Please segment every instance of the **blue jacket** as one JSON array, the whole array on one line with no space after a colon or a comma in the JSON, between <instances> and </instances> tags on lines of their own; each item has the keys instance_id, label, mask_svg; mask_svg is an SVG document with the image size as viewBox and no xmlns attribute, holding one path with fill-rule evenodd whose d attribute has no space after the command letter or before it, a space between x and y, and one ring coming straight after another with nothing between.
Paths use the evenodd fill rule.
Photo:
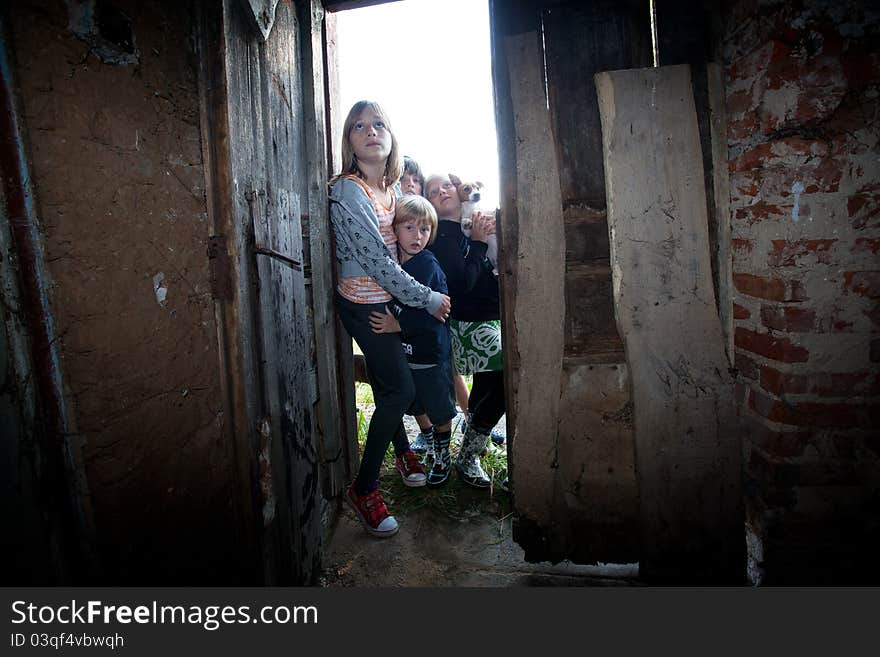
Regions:
<instances>
[{"instance_id":1,"label":"blue jacket","mask_svg":"<svg viewBox=\"0 0 880 657\"><path fill-rule=\"evenodd\" d=\"M449 360L451 356L450 338L447 325L424 310L412 308L398 303L393 310L401 326L401 337L408 360L412 364L435 365ZM433 253L424 249L405 263L402 268L416 280L437 292L447 294L447 284L446 277Z\"/></svg>"}]
</instances>

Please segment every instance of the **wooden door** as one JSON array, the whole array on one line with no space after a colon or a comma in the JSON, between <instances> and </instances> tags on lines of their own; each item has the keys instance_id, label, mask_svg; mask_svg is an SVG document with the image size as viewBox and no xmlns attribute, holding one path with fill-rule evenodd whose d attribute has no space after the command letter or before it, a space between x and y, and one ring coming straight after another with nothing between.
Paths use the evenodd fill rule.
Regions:
<instances>
[{"instance_id":1,"label":"wooden door","mask_svg":"<svg viewBox=\"0 0 880 657\"><path fill-rule=\"evenodd\" d=\"M203 130L208 174L209 207L214 230L215 293L221 325L222 363L226 371L229 420L238 468L238 494L232 504L242 516L251 552L267 584L309 584L317 582L321 555L323 496L338 493L349 472L348 427L351 412L340 407L335 319L331 303L323 107L322 14L319 2L244 3L226 0L221 8L202 10L200 49L202 58ZM268 21L265 5L275 8Z\"/></svg>"}]
</instances>

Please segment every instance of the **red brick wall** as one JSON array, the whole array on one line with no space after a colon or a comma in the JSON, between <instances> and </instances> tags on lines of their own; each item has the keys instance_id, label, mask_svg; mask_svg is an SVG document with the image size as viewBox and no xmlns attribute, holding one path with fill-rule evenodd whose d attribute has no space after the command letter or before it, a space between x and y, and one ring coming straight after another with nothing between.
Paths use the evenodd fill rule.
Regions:
<instances>
[{"instance_id":1,"label":"red brick wall","mask_svg":"<svg viewBox=\"0 0 880 657\"><path fill-rule=\"evenodd\" d=\"M736 362L746 456L750 570L755 582L877 581L876 551L880 532L880 278L880 58L880 21L868 2L791 2L743 0L733 3L725 17L724 53L727 97Z\"/></svg>"}]
</instances>

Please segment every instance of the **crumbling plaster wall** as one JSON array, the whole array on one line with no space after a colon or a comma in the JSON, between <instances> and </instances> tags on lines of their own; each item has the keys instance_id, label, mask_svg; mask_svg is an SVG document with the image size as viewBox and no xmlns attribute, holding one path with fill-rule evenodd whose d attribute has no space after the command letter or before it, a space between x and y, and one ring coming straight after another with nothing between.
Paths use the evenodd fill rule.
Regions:
<instances>
[{"instance_id":1,"label":"crumbling plaster wall","mask_svg":"<svg viewBox=\"0 0 880 657\"><path fill-rule=\"evenodd\" d=\"M866 2L743 0L733 3L725 18L724 58L726 70L736 361L747 471L747 495L751 577L763 583L862 582L878 579L877 551L880 533L880 439L878 415L880 388L880 273L877 254L880 249L880 98L880 14Z\"/></svg>"},{"instance_id":2,"label":"crumbling plaster wall","mask_svg":"<svg viewBox=\"0 0 880 657\"><path fill-rule=\"evenodd\" d=\"M64 2L17 2L9 22L34 189L51 288L51 308L56 328L68 413L77 433L72 443L81 448L94 523L93 544L107 582L155 584L211 581L215 568L234 566L234 521L229 517L230 453L222 438L223 422L217 340L206 253L209 233L200 133L193 7L188 3L166 1ZM101 25L87 13L102 10ZM226 573L222 581L235 581L234 569Z\"/></svg>"}]
</instances>

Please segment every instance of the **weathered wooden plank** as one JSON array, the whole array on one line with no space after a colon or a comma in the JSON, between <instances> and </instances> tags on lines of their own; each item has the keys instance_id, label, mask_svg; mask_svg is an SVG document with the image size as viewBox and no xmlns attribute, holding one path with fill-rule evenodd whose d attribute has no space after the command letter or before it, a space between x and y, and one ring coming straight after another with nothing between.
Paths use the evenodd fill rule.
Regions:
<instances>
[{"instance_id":1,"label":"weathered wooden plank","mask_svg":"<svg viewBox=\"0 0 880 657\"><path fill-rule=\"evenodd\" d=\"M542 16L546 49L546 75L561 178L566 237L566 329L563 388L564 417L573 419L559 423L559 442L567 446L566 461L584 466L583 476L563 466L558 477L569 509L569 526L578 528L566 549L573 559L637 560L637 489L633 468L620 465L632 462L632 417L621 420L628 433L613 423L589 422L613 398L619 406L627 406L630 387L622 343L614 316L599 114L592 76L597 71L646 65L650 54L650 33L646 3L602 0L588 3L576 2L549 3ZM596 377L597 370L617 364L616 377ZM614 472L606 477L596 464L607 464Z\"/></svg>"},{"instance_id":2,"label":"weathered wooden plank","mask_svg":"<svg viewBox=\"0 0 880 657\"><path fill-rule=\"evenodd\" d=\"M260 504L255 472L257 468L254 432L250 411L254 408L253 371L249 350L242 348L251 341L251 325L240 320L249 308L249 281L243 259L236 256L234 245L239 243L235 202L231 193L233 182L233 128L230 121L230 78L228 71L230 59L225 5L199 5L198 19L200 114L208 216L211 234L226 237L222 242L230 247L230 287L236 291L232 299L215 298L214 311L218 335L220 379L224 414L222 429L229 455L227 459L232 465L233 488L230 500L238 549L248 581L260 581L262 569L258 523Z\"/></svg>"},{"instance_id":3,"label":"weathered wooden plank","mask_svg":"<svg viewBox=\"0 0 880 657\"><path fill-rule=\"evenodd\" d=\"M288 438L286 429L297 422L291 415L298 408L288 404L288 386L291 373L285 366L291 363L291 350L298 337L289 327L295 319L288 293L293 284L290 268L272 258L255 256L257 279L256 317L260 342L261 378L259 382L265 411L259 421L259 480L262 496L262 521L264 529L264 553L267 566L266 582L284 581L284 573L291 572L295 565L289 548L294 542L292 504L285 493L294 477L289 471L285 456ZM278 231L273 224L277 218L264 190L252 190L248 195L251 205L251 215L256 243L279 253L290 253L290 231Z\"/></svg>"},{"instance_id":4,"label":"weathered wooden plank","mask_svg":"<svg viewBox=\"0 0 880 657\"><path fill-rule=\"evenodd\" d=\"M547 85L559 163L566 223L566 259L568 275L575 274L584 263L608 259L609 252L602 159L600 120L592 75L600 70L620 69L646 65L649 52L648 10L642 3L601 1L588 3L570 2L550 4L542 13L546 58ZM589 279L566 280L566 358L584 359L594 354L603 362L614 350L622 357L622 347L614 320L610 268L604 277L596 276ZM584 390L584 403L601 400L595 390Z\"/></svg>"},{"instance_id":5,"label":"weathered wooden plank","mask_svg":"<svg viewBox=\"0 0 880 657\"><path fill-rule=\"evenodd\" d=\"M216 152L213 184L208 188L218 233L226 235L234 295L222 308L225 367L229 373L229 395L236 436L234 460L239 464L241 485L253 510L249 539L261 553L263 582L313 584L320 564L319 465L315 448L312 403L316 393L312 373L309 310L302 268L292 269L289 261L303 262L300 222L304 201L304 150L295 7L289 2L278 3L273 31L266 42L250 27L249 7L238 0L224 0L221 34L205 42L204 54L217 53L217 60L203 87L213 98L204 125L211 126L206 140L210 154Z\"/></svg>"},{"instance_id":6,"label":"weathered wooden plank","mask_svg":"<svg viewBox=\"0 0 880 657\"><path fill-rule=\"evenodd\" d=\"M346 115L349 109L341 107L340 82L338 63L337 28L337 19L335 13L327 12L324 17L323 29L324 41L324 62L326 77L325 94L324 101L326 116L325 124L328 132L327 147L327 172L328 178L340 168L338 160L341 153L341 133Z\"/></svg>"},{"instance_id":7,"label":"weathered wooden plank","mask_svg":"<svg viewBox=\"0 0 880 657\"><path fill-rule=\"evenodd\" d=\"M595 76L601 114L616 315L631 372L634 406L636 468L638 473L642 543L641 574L646 577L725 581L745 581L744 529L741 502L741 463L732 380L728 372L711 280L702 157L688 66L600 73Z\"/></svg>"},{"instance_id":8,"label":"weathered wooden plank","mask_svg":"<svg viewBox=\"0 0 880 657\"><path fill-rule=\"evenodd\" d=\"M255 489L255 530L261 553L263 582L273 583L281 580L283 571L292 567L282 546L286 541L283 532L285 523L278 520L279 516L286 519L289 510L284 497L276 495L274 484L280 480L274 467L273 443L277 448L278 424L277 405L267 399L264 367L266 339L260 327L266 320L261 316L266 306L259 294L259 274L254 255L256 239L265 240L263 222L266 191L265 117L262 107L263 68L260 64L260 41L250 26L247 8L234 0L224 0L224 45L230 152L228 187L221 191L229 198L231 215L228 242L234 273L235 323L229 337L241 370L241 380L236 380L236 393L244 396L245 406L242 420L248 446L235 455L248 466L250 478Z\"/></svg>"},{"instance_id":9,"label":"weathered wooden plank","mask_svg":"<svg viewBox=\"0 0 880 657\"><path fill-rule=\"evenodd\" d=\"M664 0L657 8L660 63L665 66L687 64L691 67L692 87L701 143L708 218L710 261L713 283L719 314L722 318L731 312L732 305L729 300L729 280L724 281L725 273L729 276L729 267L725 268L721 251L729 251L729 245L721 242L724 225L729 225L729 216L718 215L716 211L729 204L728 189L717 189L725 196L716 199L716 183L725 183L727 175L726 142L726 126L718 126L718 119L723 116L725 99L723 89L723 74L718 78L717 66L710 63L713 59L713 51L720 52L720 0L706 0L696 3L691 0ZM710 66L716 66L716 81L710 80ZM724 159L715 161L723 149ZM726 306L721 296L727 297ZM714 91L709 85L716 84ZM723 171L715 171L718 166Z\"/></svg>"},{"instance_id":10,"label":"weathered wooden plank","mask_svg":"<svg viewBox=\"0 0 880 657\"><path fill-rule=\"evenodd\" d=\"M545 36L547 85L556 140L566 221L566 254L567 270L572 273L584 262L608 259L610 250L608 244L599 114L592 75L596 71L645 65L648 54L647 8L628 3L600 1L586 4L573 2L556 4L544 10L542 17ZM622 353L613 314L610 268L605 276L588 280L566 281L567 317L566 356L580 358L593 353L608 354L607 345L616 340Z\"/></svg>"},{"instance_id":11,"label":"weathered wooden plank","mask_svg":"<svg viewBox=\"0 0 880 657\"><path fill-rule=\"evenodd\" d=\"M711 137L712 175L714 194L714 226L710 224L710 244L714 246L712 253L714 262L715 284L718 306L728 363L732 365L734 360L732 282L730 206L726 113L725 103L726 99L723 79L724 73L721 65L709 62L707 69Z\"/></svg>"},{"instance_id":12,"label":"weathered wooden plank","mask_svg":"<svg viewBox=\"0 0 880 657\"><path fill-rule=\"evenodd\" d=\"M512 459L516 500L530 494L541 506L529 517L516 508L515 537L531 560L577 559L582 562L634 560L637 550L636 517L637 501L631 442L624 433L631 430L631 417L624 415L617 425L602 420L609 407L627 407L629 398L628 370L623 366L611 377L599 374L624 362L623 349L614 319L603 184L590 199L591 179L601 167L601 141L595 138L592 153L581 111L585 101L579 87L596 71L594 50L601 47L630 53L637 35L627 33L626 43L597 46L608 20L578 18L584 7L580 2L490 2L504 222L502 276L502 301L509 428L516 427ZM547 52L539 46L528 52L528 63L509 57L507 46L536 33L540 45L542 30ZM532 486L524 492L517 466L517 449L533 458L536 469ZM558 416L547 426L541 426L540 395L558 395ZM555 289L548 296L522 297L536 279ZM549 326L554 328L541 359L534 358L532 340L543 339ZM563 231L565 254L561 280L555 255L559 228ZM547 117L549 88L549 128L543 132L525 130L529 122ZM545 171L534 164L547 148L555 154L555 163ZM633 5L602 4L607 11L631 15ZM520 425L526 407L540 419L526 430ZM528 212L549 222L551 233L522 217ZM561 360L555 342L557 325L565 332ZM537 191L542 192L538 210L523 203ZM522 74L529 67L543 68L544 80ZM592 102L596 131L600 125L594 96ZM531 324L516 314L535 313ZM572 185L552 176L557 169ZM544 193L544 185L556 185L552 193ZM579 64L559 61L562 54ZM630 24L629 19L618 18L621 26ZM563 308L556 308L561 291ZM578 166L588 160L595 166ZM533 332L525 340L522 331Z\"/></svg>"},{"instance_id":13,"label":"weathered wooden plank","mask_svg":"<svg viewBox=\"0 0 880 657\"><path fill-rule=\"evenodd\" d=\"M251 12L253 23L259 31L264 41L268 39L275 21L275 14L278 0L247 0L247 5Z\"/></svg>"},{"instance_id":14,"label":"weathered wooden plank","mask_svg":"<svg viewBox=\"0 0 880 657\"><path fill-rule=\"evenodd\" d=\"M263 344L265 392L273 423L278 422L276 448L273 452L274 472L279 479L275 495L287 497L287 504L279 506L281 571L279 580L300 584L315 583L320 565L321 519L319 499L320 468L312 403L316 395L310 358L313 339L303 272L273 258L271 279L260 278L261 304L265 319L272 325L263 324ZM260 92L265 129L263 149L266 160L266 233L271 248L302 264L301 216L307 206L305 141L303 134L302 84L298 45L300 33L295 6L286 0L277 6L274 28L266 43L259 46L262 74Z\"/></svg>"},{"instance_id":15,"label":"weathered wooden plank","mask_svg":"<svg viewBox=\"0 0 880 657\"><path fill-rule=\"evenodd\" d=\"M576 266L576 263L603 260L607 261L610 251L608 236L607 224L603 214L602 219L598 221L590 220L576 220L566 219L565 224L566 254L566 262Z\"/></svg>"},{"instance_id":16,"label":"weathered wooden plank","mask_svg":"<svg viewBox=\"0 0 880 657\"><path fill-rule=\"evenodd\" d=\"M564 227L554 140L545 95L541 35L534 22L531 30L519 31L508 24L501 32L496 30L496 58L496 85L501 72L504 78L497 93L509 95L509 114L503 114L499 143L513 144L512 161L516 163L515 177L503 176L502 183L505 234L501 268L502 276L506 371L508 385L508 421L511 431L509 463L514 489L517 540L529 551L542 542L540 535L552 526L554 517L560 509L555 485L559 396L564 340L563 322L547 322L546 317L563 318L565 313L564 282ZM514 353L518 356L512 368L508 355ZM507 161L506 153L502 151L502 161Z\"/></svg>"},{"instance_id":17,"label":"weathered wooden plank","mask_svg":"<svg viewBox=\"0 0 880 657\"><path fill-rule=\"evenodd\" d=\"M337 20L335 12L329 11L324 16L324 61L326 80L324 101L326 113L325 123L328 135L326 160L328 177L339 169L339 159L341 151L341 134L348 107L341 107L341 101L338 62L337 33ZM337 317L336 322L336 351L339 360L337 373L339 402L345 413L346 434L352 437L347 442L346 456L347 460L347 473L353 473L358 465L358 454L356 446L356 406L353 383L355 367L352 340ZM329 263L335 262L335 258L330 256Z\"/></svg>"},{"instance_id":18,"label":"weathered wooden plank","mask_svg":"<svg viewBox=\"0 0 880 657\"><path fill-rule=\"evenodd\" d=\"M650 29L647 3L630 3L617 0L595 0L587 3L575 2L554 3L543 12L543 25L546 47L547 85L557 143L563 201L567 205L574 200L593 208L602 209L605 205L605 190L602 166L601 128L592 75L599 71L648 66L650 54Z\"/></svg>"},{"instance_id":19,"label":"weathered wooden plank","mask_svg":"<svg viewBox=\"0 0 880 657\"><path fill-rule=\"evenodd\" d=\"M565 284L566 310L565 323L565 352L567 356L584 355L595 353L608 353L610 346L623 359L623 346L617 330L612 299L611 270L607 260L600 264L586 265L577 265L567 268Z\"/></svg>"},{"instance_id":20,"label":"weathered wooden plank","mask_svg":"<svg viewBox=\"0 0 880 657\"><path fill-rule=\"evenodd\" d=\"M328 499L340 494L351 475L347 453L353 448L356 456L356 422L353 403L348 407L340 395L339 364L337 356L337 323L333 303L333 282L331 233L326 192L327 142L322 28L324 13L318 0L299 3L301 65L303 85L303 127L306 155L304 176L308 201L308 231L303 234L309 247L315 352L319 394L316 408L318 436L324 469L323 490Z\"/></svg>"},{"instance_id":21,"label":"weathered wooden plank","mask_svg":"<svg viewBox=\"0 0 880 657\"><path fill-rule=\"evenodd\" d=\"M566 357L563 371L559 411L560 423L577 427L579 431L559 432L558 440L559 480L562 491L559 502L567 522L558 524L561 535L554 539L563 544L559 551L572 561L584 563L595 562L631 563L638 561L638 495L634 466L632 407L627 366L619 363L619 352L612 363L598 364L594 353L588 362L574 364ZM585 404L584 390L602 391Z\"/></svg>"}]
</instances>

